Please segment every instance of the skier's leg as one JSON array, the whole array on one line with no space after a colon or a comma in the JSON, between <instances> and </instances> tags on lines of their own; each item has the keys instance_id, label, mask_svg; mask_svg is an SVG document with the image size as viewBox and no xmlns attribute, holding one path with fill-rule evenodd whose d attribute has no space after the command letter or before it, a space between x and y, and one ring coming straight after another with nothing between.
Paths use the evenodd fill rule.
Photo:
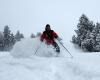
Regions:
<instances>
[{"instance_id":1,"label":"skier's leg","mask_svg":"<svg viewBox=\"0 0 100 80\"><path fill-rule=\"evenodd\" d=\"M56 49L56 52L60 52L60 48L56 42L54 42L53 45Z\"/></svg>"}]
</instances>

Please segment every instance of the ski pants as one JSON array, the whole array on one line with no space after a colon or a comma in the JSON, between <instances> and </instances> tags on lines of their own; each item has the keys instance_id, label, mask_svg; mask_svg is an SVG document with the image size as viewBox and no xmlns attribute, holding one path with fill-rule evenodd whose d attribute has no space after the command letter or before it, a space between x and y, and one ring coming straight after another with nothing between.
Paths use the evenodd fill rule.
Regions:
<instances>
[{"instance_id":1,"label":"ski pants","mask_svg":"<svg viewBox=\"0 0 100 80\"><path fill-rule=\"evenodd\" d=\"M56 51L59 52L60 52L60 48L56 42L53 42L52 46L53 44L54 48L56 48Z\"/></svg>"}]
</instances>

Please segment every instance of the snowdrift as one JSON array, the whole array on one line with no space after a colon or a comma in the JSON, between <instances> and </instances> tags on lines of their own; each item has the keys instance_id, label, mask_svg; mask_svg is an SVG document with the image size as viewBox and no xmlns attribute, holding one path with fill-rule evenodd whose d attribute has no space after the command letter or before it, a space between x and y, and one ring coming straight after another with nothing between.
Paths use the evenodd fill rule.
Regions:
<instances>
[{"instance_id":1,"label":"snowdrift","mask_svg":"<svg viewBox=\"0 0 100 80\"><path fill-rule=\"evenodd\" d=\"M51 48L46 45L43 44L45 43L41 43L39 39L39 38L30 39L28 38L29 39L24 39L17 43L15 45L12 51L11 50L11 55L15 57L26 57L39 56L43 56L41 57L46 56L46 57L49 56L53 56L51 52L52 50L53 52L52 48ZM48 50L48 48L49 48L49 49ZM37 52L36 53L36 51L37 51ZM49 54L49 52L50 52L50 53Z\"/></svg>"},{"instance_id":2,"label":"snowdrift","mask_svg":"<svg viewBox=\"0 0 100 80\"><path fill-rule=\"evenodd\" d=\"M47 57L55 57L57 54L55 50L52 48L55 48L51 45L49 45L49 46L44 43L46 42L42 42L38 39L40 38L39 37L35 38L31 39L32 38L23 39L15 44L15 45L12 51L11 50L11 55L14 57L20 58L21 57L30 57L34 56ZM60 52L59 56L67 57L70 57L70 55L65 51L59 43L57 44L59 45L61 49L61 54ZM67 54L64 53L66 52Z\"/></svg>"}]
</instances>

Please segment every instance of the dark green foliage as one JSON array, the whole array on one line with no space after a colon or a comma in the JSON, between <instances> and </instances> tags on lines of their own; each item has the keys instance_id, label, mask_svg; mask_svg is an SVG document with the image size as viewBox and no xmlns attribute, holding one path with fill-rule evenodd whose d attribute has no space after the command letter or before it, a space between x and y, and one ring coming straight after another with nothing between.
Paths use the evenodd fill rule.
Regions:
<instances>
[{"instance_id":1,"label":"dark green foliage","mask_svg":"<svg viewBox=\"0 0 100 80\"><path fill-rule=\"evenodd\" d=\"M92 22L94 21L90 21L86 16L86 14L85 16L84 14L80 17L79 22L77 26L77 30L75 30L76 34L76 35L77 36L73 35L72 40L72 42L80 46L83 50L92 52L96 51L100 51L100 23L96 23L96 25Z\"/></svg>"}]
</instances>

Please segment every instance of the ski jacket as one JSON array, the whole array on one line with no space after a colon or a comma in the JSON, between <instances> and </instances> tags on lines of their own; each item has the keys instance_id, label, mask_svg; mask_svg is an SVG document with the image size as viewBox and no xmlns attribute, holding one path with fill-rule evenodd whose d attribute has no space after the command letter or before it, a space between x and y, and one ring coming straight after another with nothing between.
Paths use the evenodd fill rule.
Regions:
<instances>
[{"instance_id":1,"label":"ski jacket","mask_svg":"<svg viewBox=\"0 0 100 80\"><path fill-rule=\"evenodd\" d=\"M55 38L58 38L57 32L56 34L53 30L48 30L50 31L44 31L42 35L41 36L41 41L45 40L47 44L54 44L55 42Z\"/></svg>"}]
</instances>

